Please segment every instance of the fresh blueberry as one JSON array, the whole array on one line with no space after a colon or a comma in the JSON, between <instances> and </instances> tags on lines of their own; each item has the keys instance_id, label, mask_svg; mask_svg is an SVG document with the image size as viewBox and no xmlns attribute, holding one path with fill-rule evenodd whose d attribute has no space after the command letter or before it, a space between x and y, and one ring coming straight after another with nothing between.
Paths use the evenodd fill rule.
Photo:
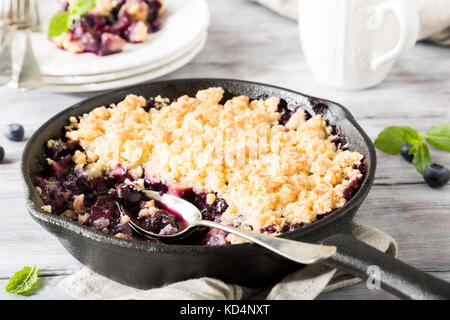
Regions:
<instances>
[{"instance_id":1,"label":"fresh blueberry","mask_svg":"<svg viewBox=\"0 0 450 320\"><path fill-rule=\"evenodd\" d=\"M15 123L13 124L11 124L7 125L6 130L5 128L4 134L6 138L12 141L20 141L23 139L24 135L24 129L22 125Z\"/></svg>"},{"instance_id":2,"label":"fresh blueberry","mask_svg":"<svg viewBox=\"0 0 450 320\"><path fill-rule=\"evenodd\" d=\"M412 145L411 145L406 142L402 144L400 151L400 153L405 160L411 163L413 161L414 155L410 154L409 155L410 148L411 150Z\"/></svg>"},{"instance_id":3,"label":"fresh blueberry","mask_svg":"<svg viewBox=\"0 0 450 320\"><path fill-rule=\"evenodd\" d=\"M430 187L434 188L438 188L443 186L447 184L450 178L450 173L449 169L437 164L433 163L424 170L423 176L425 181Z\"/></svg>"},{"instance_id":4,"label":"fresh blueberry","mask_svg":"<svg viewBox=\"0 0 450 320\"><path fill-rule=\"evenodd\" d=\"M0 146L0 163L3 161L5 154L4 148Z\"/></svg>"}]
</instances>

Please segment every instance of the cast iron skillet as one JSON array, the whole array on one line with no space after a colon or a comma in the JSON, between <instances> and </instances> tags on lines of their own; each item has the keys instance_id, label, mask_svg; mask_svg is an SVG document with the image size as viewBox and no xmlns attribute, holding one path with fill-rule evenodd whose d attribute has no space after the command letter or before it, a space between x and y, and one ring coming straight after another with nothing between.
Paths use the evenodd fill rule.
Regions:
<instances>
[{"instance_id":1,"label":"cast iron skillet","mask_svg":"<svg viewBox=\"0 0 450 320\"><path fill-rule=\"evenodd\" d=\"M419 299L450 299L450 284L420 271L357 240L351 234L351 225L355 214L368 193L373 183L376 165L376 153L371 141L352 116L344 107L333 102L309 96L296 92L263 84L235 80L215 79L184 79L150 83L118 90L83 101L59 113L39 128L29 140L24 151L21 165L26 197L26 205L31 216L47 230L56 236L66 249L79 261L93 270L118 282L140 288L149 288L187 279L207 276L217 278L227 282L253 287L265 287L278 281L288 274L299 269L299 265L250 243L212 247L206 246L162 245L119 239L93 230L61 217L43 212L40 208L43 204L34 187L35 177L43 161L44 145L48 139L62 136L64 127L70 116L77 116L90 111L95 107L119 102L129 93L150 97L158 95L175 99L183 94L194 95L200 89L219 86L226 90L225 99L238 95L246 95L252 98L276 96L286 100L289 107L301 106L313 115L320 113L347 141L350 149L364 155L367 171L362 186L355 196L342 208L323 219L301 229L284 234L285 238L338 246L337 254L323 263L365 279L369 277L368 266L377 265L381 271L381 287L402 298Z\"/></svg>"}]
</instances>

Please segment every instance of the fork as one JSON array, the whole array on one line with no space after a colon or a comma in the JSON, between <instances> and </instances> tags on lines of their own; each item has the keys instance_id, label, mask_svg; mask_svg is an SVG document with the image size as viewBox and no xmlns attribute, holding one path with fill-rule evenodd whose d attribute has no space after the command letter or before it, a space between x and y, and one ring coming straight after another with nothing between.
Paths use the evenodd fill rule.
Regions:
<instances>
[{"instance_id":1,"label":"fork","mask_svg":"<svg viewBox=\"0 0 450 320\"><path fill-rule=\"evenodd\" d=\"M30 30L37 31L40 27L40 21L37 0L1 0L0 19L3 25L4 33L4 44L0 51L0 85L8 84L11 80L16 83L17 87L22 90L29 90L36 89L43 86L43 82L38 63L32 50L30 35ZM24 30L26 36L25 51L23 58L23 62L18 72L13 72L12 49L12 42L17 29Z\"/></svg>"},{"instance_id":2,"label":"fork","mask_svg":"<svg viewBox=\"0 0 450 320\"><path fill-rule=\"evenodd\" d=\"M0 17L2 32L2 46L0 50L0 85L4 85L8 83L12 80L12 41L16 28L13 24L14 21L17 21L18 16L18 12L17 8L19 3L12 0L10 0L7 4L7 0L3 0L0 4L1 4L0 13Z\"/></svg>"},{"instance_id":3,"label":"fork","mask_svg":"<svg viewBox=\"0 0 450 320\"><path fill-rule=\"evenodd\" d=\"M40 27L40 18L39 16L37 0L18 0L23 3L23 10L21 10L23 19L20 19L20 28L25 30L26 40L25 52L22 65L17 80L19 90L31 90L41 88L44 84L39 65L33 52L30 35L30 31L39 31Z\"/></svg>"}]
</instances>

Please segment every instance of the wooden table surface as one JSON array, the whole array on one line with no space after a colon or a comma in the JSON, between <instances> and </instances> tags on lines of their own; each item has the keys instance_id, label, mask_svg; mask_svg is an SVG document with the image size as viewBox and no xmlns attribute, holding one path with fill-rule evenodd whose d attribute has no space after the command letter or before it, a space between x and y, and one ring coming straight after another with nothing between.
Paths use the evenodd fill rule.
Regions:
<instances>
[{"instance_id":1,"label":"wooden table surface","mask_svg":"<svg viewBox=\"0 0 450 320\"><path fill-rule=\"evenodd\" d=\"M399 59L386 80L376 88L362 91L338 91L321 86L314 81L308 69L301 50L296 24L246 0L210 0L212 21L206 46L202 52L188 65L162 79L197 77L218 77L251 80L281 86L309 94L337 101L348 108L372 139L387 125L409 125L423 132L432 126L450 121L450 48L443 48L421 43ZM412 265L446 280L450 280L450 184L438 190L430 189L413 167L398 156L393 156L378 152L378 165L375 183L367 199L359 210L357 221L384 231L392 236L399 244L399 258ZM59 279L80 269L81 265L65 251L56 238L46 232L29 217L25 209L23 191L19 175L19 163L25 142L10 142L0 135L0 144L5 148L6 158L0 166L0 290L0 299L23 299L23 297L5 293L3 288L9 278L24 266L35 264L40 267L43 283L35 295L25 299L63 299L68 297L53 287ZM0 126L16 122L24 125L27 137L51 116L69 106L94 94L63 94L40 92L20 92L10 88L0 87ZM363 282L355 285L320 295L319 299L393 299L391 295L379 290L368 290ZM431 149L432 161L450 167L450 154Z\"/></svg>"}]
</instances>

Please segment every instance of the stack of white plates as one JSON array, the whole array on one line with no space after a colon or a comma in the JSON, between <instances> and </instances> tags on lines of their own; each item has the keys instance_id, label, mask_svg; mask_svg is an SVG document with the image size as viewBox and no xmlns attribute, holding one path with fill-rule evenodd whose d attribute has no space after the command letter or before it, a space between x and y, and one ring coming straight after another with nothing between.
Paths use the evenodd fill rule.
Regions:
<instances>
[{"instance_id":1,"label":"stack of white plates","mask_svg":"<svg viewBox=\"0 0 450 320\"><path fill-rule=\"evenodd\" d=\"M150 35L144 43L136 44L127 43L122 53L101 57L90 53L74 54L58 49L53 42L48 39L45 32L32 34L33 49L40 66L44 79L45 85L42 89L47 91L60 92L82 92L104 90L121 87L155 79L173 71L183 66L193 59L202 49L207 37L207 29L209 25L209 12L206 0L166 0L164 12L162 18L163 28L158 32ZM41 11L44 21L48 21L49 17L56 12L54 6L44 6ZM45 0L56 2L57 0Z\"/></svg>"}]
</instances>

